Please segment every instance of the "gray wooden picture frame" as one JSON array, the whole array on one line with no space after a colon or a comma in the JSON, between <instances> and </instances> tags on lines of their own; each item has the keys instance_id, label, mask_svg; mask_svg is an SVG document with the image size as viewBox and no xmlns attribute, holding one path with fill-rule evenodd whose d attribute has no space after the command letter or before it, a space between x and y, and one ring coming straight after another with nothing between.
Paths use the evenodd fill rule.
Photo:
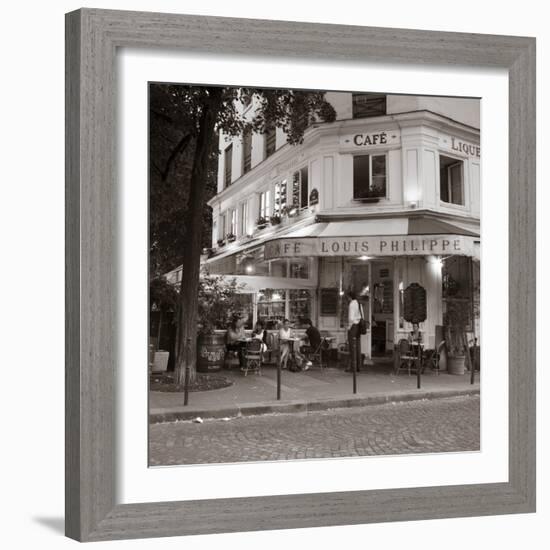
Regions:
<instances>
[{"instance_id":1,"label":"gray wooden picture frame","mask_svg":"<svg viewBox=\"0 0 550 550\"><path fill-rule=\"evenodd\" d=\"M66 508L66 535L84 541L309 527L453 517L535 512L535 38L454 33L151 13L82 9L66 15ZM119 47L168 48L216 54L253 54L257 56L362 61L401 62L506 68L509 75L509 481L501 483L188 501L133 504L115 503L115 434L114 430L116 355L117 347L115 277L116 254L115 79L115 55Z\"/></svg>"}]
</instances>

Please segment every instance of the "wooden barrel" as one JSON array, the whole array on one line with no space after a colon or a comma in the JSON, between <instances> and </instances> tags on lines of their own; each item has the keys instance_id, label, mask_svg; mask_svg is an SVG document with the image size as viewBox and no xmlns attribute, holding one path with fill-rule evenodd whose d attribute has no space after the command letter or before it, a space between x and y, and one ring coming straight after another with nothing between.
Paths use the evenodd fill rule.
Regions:
<instances>
[{"instance_id":1,"label":"wooden barrel","mask_svg":"<svg viewBox=\"0 0 550 550\"><path fill-rule=\"evenodd\" d=\"M465 356L453 356L449 355L447 363L447 371L449 374L462 375L465 373Z\"/></svg>"},{"instance_id":2,"label":"wooden barrel","mask_svg":"<svg viewBox=\"0 0 550 550\"><path fill-rule=\"evenodd\" d=\"M225 334L212 334L210 335L203 335L198 337L197 358L197 371L205 373L218 371L223 367L226 349L225 348Z\"/></svg>"}]
</instances>

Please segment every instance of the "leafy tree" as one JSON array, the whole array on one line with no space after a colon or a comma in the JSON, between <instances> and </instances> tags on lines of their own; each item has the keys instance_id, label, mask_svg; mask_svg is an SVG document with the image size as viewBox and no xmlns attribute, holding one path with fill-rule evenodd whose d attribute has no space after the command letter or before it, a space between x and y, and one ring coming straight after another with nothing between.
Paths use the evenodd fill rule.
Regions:
<instances>
[{"instance_id":1,"label":"leafy tree","mask_svg":"<svg viewBox=\"0 0 550 550\"><path fill-rule=\"evenodd\" d=\"M195 379L198 297L200 270L200 256L204 243L205 205L213 190L213 164L218 153L218 131L230 136L239 136L249 131L263 133L269 128L280 127L286 132L288 144L301 144L304 132L311 120L334 121L335 115L334 108L326 101L324 92L203 86L166 86L157 99L151 96L151 132L155 131L155 124L168 124L174 131L165 137L170 144L158 158L152 153L151 169L157 179L166 183L178 170L182 171L181 178L174 178L182 188L175 189L159 187L160 192L172 193L180 200L177 204L166 195L160 198L158 207L168 209L154 220L164 220L169 228L164 230L161 222L154 228L162 238L151 245L166 242L183 268L177 321L176 366L176 383L183 383L186 363L189 359L190 379ZM250 118L243 117L241 106L253 101L254 115ZM159 266L163 265L165 252L155 252ZM190 344L190 353L185 354L185 347Z\"/></svg>"}]
</instances>

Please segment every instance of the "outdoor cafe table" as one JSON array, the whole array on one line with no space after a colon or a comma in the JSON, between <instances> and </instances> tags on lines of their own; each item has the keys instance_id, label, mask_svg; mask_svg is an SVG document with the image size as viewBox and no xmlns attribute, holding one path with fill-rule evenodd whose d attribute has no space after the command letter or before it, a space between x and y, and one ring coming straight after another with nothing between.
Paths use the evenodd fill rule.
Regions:
<instances>
[{"instance_id":1,"label":"outdoor cafe table","mask_svg":"<svg viewBox=\"0 0 550 550\"><path fill-rule=\"evenodd\" d=\"M295 367L296 365L295 352L295 344L300 342L303 339L295 337L291 337L293 338L280 338L280 343L287 343L289 346L289 358L292 364L293 363Z\"/></svg>"}]
</instances>

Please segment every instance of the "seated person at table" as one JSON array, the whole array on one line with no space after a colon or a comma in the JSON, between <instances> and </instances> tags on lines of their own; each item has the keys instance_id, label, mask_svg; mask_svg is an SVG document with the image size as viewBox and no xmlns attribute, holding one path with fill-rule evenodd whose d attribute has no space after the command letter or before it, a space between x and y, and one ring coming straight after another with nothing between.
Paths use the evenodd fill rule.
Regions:
<instances>
[{"instance_id":1,"label":"seated person at table","mask_svg":"<svg viewBox=\"0 0 550 550\"><path fill-rule=\"evenodd\" d=\"M267 350L267 345L265 342L264 337L265 339L264 333L266 333L266 331L265 331L260 328L258 328L258 324L257 326L252 333L252 338L255 339L260 340L261 344L260 348L262 353L265 353Z\"/></svg>"},{"instance_id":2,"label":"seated person at table","mask_svg":"<svg viewBox=\"0 0 550 550\"><path fill-rule=\"evenodd\" d=\"M305 357L298 351L293 348L294 343L289 341L292 337L292 333L289 320L285 319L282 326L279 331L280 352L281 354L280 359L282 368L287 368L288 360L292 352L294 357L293 366L297 370L308 370L311 365L311 362L307 361Z\"/></svg>"},{"instance_id":3,"label":"seated person at table","mask_svg":"<svg viewBox=\"0 0 550 550\"><path fill-rule=\"evenodd\" d=\"M237 351L240 367L244 366L244 349L246 345L245 339L244 320L236 316L234 316L231 323L226 332L226 349L229 351Z\"/></svg>"},{"instance_id":4,"label":"seated person at table","mask_svg":"<svg viewBox=\"0 0 550 550\"><path fill-rule=\"evenodd\" d=\"M423 340L422 336L422 332L419 329L419 324L417 323L413 323L412 326L412 330L409 332L408 339L410 343L419 343L421 344Z\"/></svg>"},{"instance_id":5,"label":"seated person at table","mask_svg":"<svg viewBox=\"0 0 550 550\"><path fill-rule=\"evenodd\" d=\"M290 322L288 319L284 319L283 323L279 330L279 342L280 358L281 368L286 369L288 360L291 350L291 343L285 340L291 339L292 335L290 326Z\"/></svg>"},{"instance_id":6,"label":"seated person at table","mask_svg":"<svg viewBox=\"0 0 550 550\"><path fill-rule=\"evenodd\" d=\"M264 322L259 320L256 324L255 327L254 331L260 334L261 334L261 339L263 343L267 345L267 331L265 327L265 323Z\"/></svg>"},{"instance_id":7,"label":"seated person at table","mask_svg":"<svg viewBox=\"0 0 550 550\"><path fill-rule=\"evenodd\" d=\"M300 349L304 353L312 353L318 350L322 340L321 335L318 329L312 323L311 319L305 319L304 324L306 325L306 329L305 333L307 338L307 343Z\"/></svg>"}]
</instances>

